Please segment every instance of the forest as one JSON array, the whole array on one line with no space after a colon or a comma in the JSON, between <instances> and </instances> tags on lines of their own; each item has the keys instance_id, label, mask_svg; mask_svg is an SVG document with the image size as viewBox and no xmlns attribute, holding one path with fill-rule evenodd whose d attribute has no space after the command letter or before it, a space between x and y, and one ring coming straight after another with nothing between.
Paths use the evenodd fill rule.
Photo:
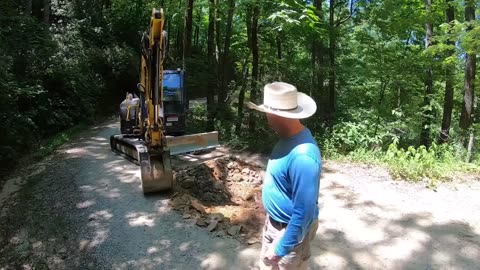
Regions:
<instances>
[{"instance_id":1,"label":"forest","mask_svg":"<svg viewBox=\"0 0 480 270\"><path fill-rule=\"evenodd\" d=\"M0 5L0 121L4 130L0 135L0 163L6 167L15 165L20 157L28 153L39 151L60 134L83 124L91 124L117 113L118 105L125 97L125 93L134 91L139 78L140 40L142 33L147 30L152 8L163 8L167 18L168 48L167 69L186 68L186 90L190 99L207 97L207 107L191 107L188 124L191 131L218 130L223 143L234 148L269 152L275 139L261 115L249 111L243 104L247 101L261 102L263 85L273 81L284 81L296 85L298 90L314 97L318 107L316 115L304 123L315 134L324 158L364 162L387 165L394 176L415 180L424 178L447 179L457 172L480 173L480 111L475 90L479 76L476 60L480 50L480 4L473 0L351 0L347 1L335 0L174 0L153 1L147 0L1 0Z\"/></svg>"}]
</instances>

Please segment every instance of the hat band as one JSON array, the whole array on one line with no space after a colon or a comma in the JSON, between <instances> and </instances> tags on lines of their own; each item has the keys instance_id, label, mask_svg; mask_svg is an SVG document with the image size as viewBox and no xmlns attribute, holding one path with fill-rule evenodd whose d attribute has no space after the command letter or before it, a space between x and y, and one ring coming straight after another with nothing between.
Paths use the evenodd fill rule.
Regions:
<instances>
[{"instance_id":1,"label":"hat band","mask_svg":"<svg viewBox=\"0 0 480 270\"><path fill-rule=\"evenodd\" d=\"M297 105L296 107L289 109L281 109L269 106L264 104L264 107L270 110L275 111L292 111L297 109L298 107Z\"/></svg>"}]
</instances>

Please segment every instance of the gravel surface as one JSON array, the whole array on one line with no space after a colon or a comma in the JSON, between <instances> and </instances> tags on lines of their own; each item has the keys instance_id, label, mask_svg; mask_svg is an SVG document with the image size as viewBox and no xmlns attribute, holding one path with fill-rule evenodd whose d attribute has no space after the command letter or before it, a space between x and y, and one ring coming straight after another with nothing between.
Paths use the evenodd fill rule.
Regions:
<instances>
[{"instance_id":1,"label":"gravel surface","mask_svg":"<svg viewBox=\"0 0 480 270\"><path fill-rule=\"evenodd\" d=\"M0 269L241 269L251 269L259 253L259 245L245 245L228 236L216 237L204 227L197 227L194 220L182 219L182 214L172 209L169 203L170 193L144 197L140 188L139 167L110 151L109 136L118 132L118 124L110 122L87 130L73 142L64 146L54 155L15 174L7 181L0 194ZM373 167L325 162L322 176L320 225L313 246L313 256L309 269L480 269L480 180L443 184L435 191L425 188L423 184L414 184L392 180L385 170ZM230 153L223 148L209 154L183 157L174 164L178 167L200 162ZM239 153L241 159L265 165L265 159L248 153Z\"/></svg>"}]
</instances>

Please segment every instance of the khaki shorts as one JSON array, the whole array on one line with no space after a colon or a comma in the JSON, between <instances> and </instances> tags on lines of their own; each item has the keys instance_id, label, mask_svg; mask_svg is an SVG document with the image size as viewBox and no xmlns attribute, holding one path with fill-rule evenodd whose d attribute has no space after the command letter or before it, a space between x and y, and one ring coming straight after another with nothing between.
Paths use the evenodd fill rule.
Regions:
<instances>
[{"instance_id":1,"label":"khaki shorts","mask_svg":"<svg viewBox=\"0 0 480 270\"><path fill-rule=\"evenodd\" d=\"M311 250L310 248L311 242L315 237L318 226L318 220L314 220L304 240L295 247L290 253L285 256L275 265L267 265L265 261L266 256L272 253L276 245L285 233L286 227L280 230L274 227L271 223L267 215L263 231L261 256L259 264L261 269L278 270L295 270L300 269L305 270L308 266L308 261L311 256Z\"/></svg>"}]
</instances>

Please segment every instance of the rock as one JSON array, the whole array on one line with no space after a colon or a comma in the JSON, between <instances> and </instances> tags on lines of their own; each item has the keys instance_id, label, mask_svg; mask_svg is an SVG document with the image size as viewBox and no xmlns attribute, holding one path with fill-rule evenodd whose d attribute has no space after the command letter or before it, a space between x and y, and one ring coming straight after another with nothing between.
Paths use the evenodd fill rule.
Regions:
<instances>
[{"instance_id":1,"label":"rock","mask_svg":"<svg viewBox=\"0 0 480 270\"><path fill-rule=\"evenodd\" d=\"M217 181L215 181L213 185L215 189L219 190L219 191L223 190L224 187L221 182Z\"/></svg>"},{"instance_id":2,"label":"rock","mask_svg":"<svg viewBox=\"0 0 480 270\"><path fill-rule=\"evenodd\" d=\"M206 211L203 205L201 205L198 201L194 200L193 202L192 200L191 206L201 213L204 214L206 214Z\"/></svg>"},{"instance_id":3,"label":"rock","mask_svg":"<svg viewBox=\"0 0 480 270\"><path fill-rule=\"evenodd\" d=\"M39 241L37 242L32 245L33 249L38 249L42 247L43 246L42 242Z\"/></svg>"},{"instance_id":4,"label":"rock","mask_svg":"<svg viewBox=\"0 0 480 270\"><path fill-rule=\"evenodd\" d=\"M246 201L250 200L254 197L255 193L256 192L252 191L244 195L242 199L245 201Z\"/></svg>"},{"instance_id":5,"label":"rock","mask_svg":"<svg viewBox=\"0 0 480 270\"><path fill-rule=\"evenodd\" d=\"M212 220L207 228L208 231L210 232L214 230L215 230L216 226L217 228L218 220Z\"/></svg>"},{"instance_id":6,"label":"rock","mask_svg":"<svg viewBox=\"0 0 480 270\"><path fill-rule=\"evenodd\" d=\"M174 209L176 210L180 210L186 206L188 206L190 203L190 199L185 195L181 196L178 196L173 199L172 204Z\"/></svg>"},{"instance_id":7,"label":"rock","mask_svg":"<svg viewBox=\"0 0 480 270\"><path fill-rule=\"evenodd\" d=\"M201 218L197 218L196 223L197 227L198 226L204 227L208 225L207 224L206 222L203 218L199 217Z\"/></svg>"},{"instance_id":8,"label":"rock","mask_svg":"<svg viewBox=\"0 0 480 270\"><path fill-rule=\"evenodd\" d=\"M224 219L224 215L221 213L212 213L214 214L210 214L209 216L211 220L223 221L222 220Z\"/></svg>"},{"instance_id":9,"label":"rock","mask_svg":"<svg viewBox=\"0 0 480 270\"><path fill-rule=\"evenodd\" d=\"M181 217L184 219L187 219L191 217L191 215L189 214L185 214Z\"/></svg>"},{"instance_id":10,"label":"rock","mask_svg":"<svg viewBox=\"0 0 480 270\"><path fill-rule=\"evenodd\" d=\"M238 225L230 227L230 229L228 229L227 233L232 236L234 236L238 235L241 229L241 225Z\"/></svg>"},{"instance_id":11,"label":"rock","mask_svg":"<svg viewBox=\"0 0 480 270\"><path fill-rule=\"evenodd\" d=\"M232 180L236 182L240 182L243 181L243 177L241 175L237 174L235 174L234 176L233 174Z\"/></svg>"},{"instance_id":12,"label":"rock","mask_svg":"<svg viewBox=\"0 0 480 270\"><path fill-rule=\"evenodd\" d=\"M256 237L252 237L248 239L247 242L249 245L252 245L256 243L260 243L260 240Z\"/></svg>"},{"instance_id":13,"label":"rock","mask_svg":"<svg viewBox=\"0 0 480 270\"><path fill-rule=\"evenodd\" d=\"M201 197L204 198L205 201L214 202L216 201L216 197L213 193L209 192L207 192Z\"/></svg>"},{"instance_id":14,"label":"rock","mask_svg":"<svg viewBox=\"0 0 480 270\"><path fill-rule=\"evenodd\" d=\"M234 168L235 167L235 163L231 161L227 164L227 168L230 169Z\"/></svg>"},{"instance_id":15,"label":"rock","mask_svg":"<svg viewBox=\"0 0 480 270\"><path fill-rule=\"evenodd\" d=\"M245 168L242 170L242 174L247 175L251 174L250 173L250 169L249 168Z\"/></svg>"},{"instance_id":16,"label":"rock","mask_svg":"<svg viewBox=\"0 0 480 270\"><path fill-rule=\"evenodd\" d=\"M190 176L190 178L186 178L182 183L181 181L181 186L186 189L189 189L193 187L195 183L194 178L193 180Z\"/></svg>"},{"instance_id":17,"label":"rock","mask_svg":"<svg viewBox=\"0 0 480 270\"><path fill-rule=\"evenodd\" d=\"M214 235L214 237L222 237L226 236L225 232L223 231L217 231Z\"/></svg>"}]
</instances>

